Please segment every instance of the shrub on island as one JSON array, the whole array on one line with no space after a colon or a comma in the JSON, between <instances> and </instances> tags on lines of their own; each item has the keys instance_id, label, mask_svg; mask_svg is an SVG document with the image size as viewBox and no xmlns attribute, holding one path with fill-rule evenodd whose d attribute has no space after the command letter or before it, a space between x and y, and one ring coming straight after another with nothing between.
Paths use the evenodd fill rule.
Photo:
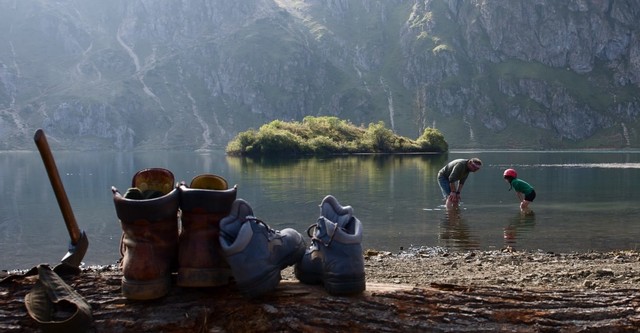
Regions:
<instances>
[{"instance_id":1,"label":"shrub on island","mask_svg":"<svg viewBox=\"0 0 640 333\"><path fill-rule=\"evenodd\" d=\"M420 137L414 140L396 134L385 126L384 122L370 123L368 127L356 126L349 122L336 117L328 116L317 117L307 116L300 122L288 122L276 120L262 126L257 130L251 129L240 133L227 144L226 153L232 156L249 156L324 155L370 153L440 153L448 151L448 145L441 132L433 128L426 128Z\"/></svg>"}]
</instances>

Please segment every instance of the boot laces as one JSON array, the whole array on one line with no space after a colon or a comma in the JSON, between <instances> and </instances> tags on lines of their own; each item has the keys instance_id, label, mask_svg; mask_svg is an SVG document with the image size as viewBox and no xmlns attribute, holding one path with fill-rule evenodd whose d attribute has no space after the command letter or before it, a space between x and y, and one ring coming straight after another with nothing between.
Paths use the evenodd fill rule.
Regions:
<instances>
[{"instance_id":1,"label":"boot laces","mask_svg":"<svg viewBox=\"0 0 640 333\"><path fill-rule=\"evenodd\" d=\"M121 256L119 260L116 262L120 265L121 265L124 258L124 252L126 251L124 243L125 234L123 233L122 232L120 243L120 252Z\"/></svg>"},{"instance_id":2,"label":"boot laces","mask_svg":"<svg viewBox=\"0 0 640 333\"><path fill-rule=\"evenodd\" d=\"M307 235L310 237L312 241L317 242L322 244L326 247L330 246L336 234L335 229L334 231L330 236L329 241L325 242L321 239L315 236L316 232L318 229L318 222L308 226ZM341 227L336 224L336 229L339 229L346 230L345 228ZM329 220L322 216L318 218L319 222L322 219ZM310 233L313 228L313 234Z\"/></svg>"},{"instance_id":3,"label":"boot laces","mask_svg":"<svg viewBox=\"0 0 640 333\"><path fill-rule=\"evenodd\" d=\"M257 218L257 217L250 215L248 215L243 219L242 223L247 222L253 222L257 224L261 224L266 228L267 232L266 237L267 235L267 240L270 241L272 237L276 235L277 234L276 230L272 229L267 223L262 220Z\"/></svg>"}]
</instances>

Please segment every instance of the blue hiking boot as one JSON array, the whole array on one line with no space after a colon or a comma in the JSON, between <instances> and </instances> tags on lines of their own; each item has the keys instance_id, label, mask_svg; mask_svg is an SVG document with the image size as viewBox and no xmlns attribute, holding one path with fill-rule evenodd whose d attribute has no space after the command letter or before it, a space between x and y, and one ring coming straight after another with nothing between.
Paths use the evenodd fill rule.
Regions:
<instances>
[{"instance_id":1,"label":"blue hiking boot","mask_svg":"<svg viewBox=\"0 0 640 333\"><path fill-rule=\"evenodd\" d=\"M304 254L306 245L303 238L296 230L289 228L279 231L271 229L266 223L256 218L249 204L242 199L236 199L233 203L230 215L220 220L220 244L227 261L230 266L239 291L245 296L251 298L257 297L274 290L281 280L281 270L298 262Z\"/></svg>"},{"instance_id":2,"label":"blue hiking boot","mask_svg":"<svg viewBox=\"0 0 640 333\"><path fill-rule=\"evenodd\" d=\"M362 240L362 224L353 214L352 206L341 206L333 196L327 195L320 204L321 214L316 223L309 228L307 232L312 239L312 243L306 251L301 261L296 264L294 271L297 278L302 282L308 284L324 284L325 289L331 294L337 295L361 293L366 287L363 252L361 244Z\"/></svg>"},{"instance_id":3,"label":"blue hiking boot","mask_svg":"<svg viewBox=\"0 0 640 333\"><path fill-rule=\"evenodd\" d=\"M322 284L323 280L323 274L322 257L319 251L318 244L312 240L310 247L306 250L305 255L301 261L296 265L294 271L297 279L306 284ZM329 195L322 200L320 206L320 216L326 218L331 221L335 221L339 226L344 227L351 219L353 215L353 210L351 206L341 206L333 196ZM307 233L309 237L313 239L314 235L310 232L315 231L316 225L315 223L308 228Z\"/></svg>"}]
</instances>

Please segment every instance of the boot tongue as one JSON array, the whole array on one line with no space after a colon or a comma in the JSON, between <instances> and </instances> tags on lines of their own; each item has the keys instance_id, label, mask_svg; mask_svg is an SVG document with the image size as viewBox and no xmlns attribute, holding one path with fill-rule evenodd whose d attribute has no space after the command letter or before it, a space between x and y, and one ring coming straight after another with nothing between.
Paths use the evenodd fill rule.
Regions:
<instances>
[{"instance_id":1,"label":"boot tongue","mask_svg":"<svg viewBox=\"0 0 640 333\"><path fill-rule=\"evenodd\" d=\"M139 188L129 188L126 193L125 192L124 198L135 200L141 200L145 198Z\"/></svg>"},{"instance_id":2,"label":"boot tongue","mask_svg":"<svg viewBox=\"0 0 640 333\"><path fill-rule=\"evenodd\" d=\"M193 178L190 184L191 188L201 189L220 190L224 190L228 189L228 184L226 180L222 177L217 175L209 174L203 174L197 176Z\"/></svg>"},{"instance_id":3,"label":"boot tongue","mask_svg":"<svg viewBox=\"0 0 640 333\"><path fill-rule=\"evenodd\" d=\"M231 220L230 223L224 223L227 222L223 220L222 222L221 220L220 231L220 235L224 237L229 243L232 243L236 238L239 233L241 226L245 223L235 223L234 224L235 220Z\"/></svg>"},{"instance_id":4,"label":"boot tongue","mask_svg":"<svg viewBox=\"0 0 640 333\"><path fill-rule=\"evenodd\" d=\"M163 195L172 191L174 187L174 177L170 170L162 168L149 168L138 171L133 177L132 182L132 188L137 188L142 192L148 191L159 192Z\"/></svg>"},{"instance_id":5,"label":"boot tongue","mask_svg":"<svg viewBox=\"0 0 640 333\"><path fill-rule=\"evenodd\" d=\"M339 226L326 218L327 217L319 217L317 225L317 233L316 237L321 239L324 241L331 239L334 235Z\"/></svg>"},{"instance_id":6,"label":"boot tongue","mask_svg":"<svg viewBox=\"0 0 640 333\"><path fill-rule=\"evenodd\" d=\"M250 219L254 219L252 209L247 202L242 199L237 199L233 202L230 215L221 220L220 225L221 232L226 238L230 240L235 239L239 232L242 226Z\"/></svg>"},{"instance_id":7,"label":"boot tongue","mask_svg":"<svg viewBox=\"0 0 640 333\"><path fill-rule=\"evenodd\" d=\"M335 223L340 227L345 229L347 225L351 219L352 216L351 211L341 215L334 211L332 211L328 213L325 213L324 217L328 220Z\"/></svg>"},{"instance_id":8,"label":"boot tongue","mask_svg":"<svg viewBox=\"0 0 640 333\"><path fill-rule=\"evenodd\" d=\"M338 224L338 227L345 228L351 219L353 212L352 206L341 206L333 196L328 195L321 204L321 215L331 221Z\"/></svg>"}]
</instances>

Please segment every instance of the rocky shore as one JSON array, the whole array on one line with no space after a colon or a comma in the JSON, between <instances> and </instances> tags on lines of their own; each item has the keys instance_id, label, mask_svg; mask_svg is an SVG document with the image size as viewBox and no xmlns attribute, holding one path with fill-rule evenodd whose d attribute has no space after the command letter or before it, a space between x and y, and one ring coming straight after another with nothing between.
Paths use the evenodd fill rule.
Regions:
<instances>
[{"instance_id":1,"label":"rocky shore","mask_svg":"<svg viewBox=\"0 0 640 333\"><path fill-rule=\"evenodd\" d=\"M450 252L436 248L415 248L395 254L371 250L365 251L367 281L425 286L434 283L443 283L472 286L500 286L504 287L572 289L576 290L593 289L640 288L640 252L633 251L573 253L553 253L540 251L532 252L519 252L509 248L498 251Z\"/></svg>"},{"instance_id":2,"label":"rocky shore","mask_svg":"<svg viewBox=\"0 0 640 333\"><path fill-rule=\"evenodd\" d=\"M518 252L509 248L498 251L452 252L437 248L414 248L398 253L365 250L367 289L362 295L340 297L328 295L321 286L306 286L296 280L291 267L283 270L280 286L272 293L259 299L245 299L238 294L233 285L216 288L173 288L168 296L158 300L142 302L129 301L122 297L120 290L121 273L116 266L87 267L79 275L68 280L68 284L86 299L93 311L93 324L89 332L336 332L341 331L414 332L635 332L640 331L640 252L633 251L574 253ZM33 285L35 276L15 280L0 287L0 332L31 332L39 328L24 310L24 297Z\"/></svg>"}]
</instances>

